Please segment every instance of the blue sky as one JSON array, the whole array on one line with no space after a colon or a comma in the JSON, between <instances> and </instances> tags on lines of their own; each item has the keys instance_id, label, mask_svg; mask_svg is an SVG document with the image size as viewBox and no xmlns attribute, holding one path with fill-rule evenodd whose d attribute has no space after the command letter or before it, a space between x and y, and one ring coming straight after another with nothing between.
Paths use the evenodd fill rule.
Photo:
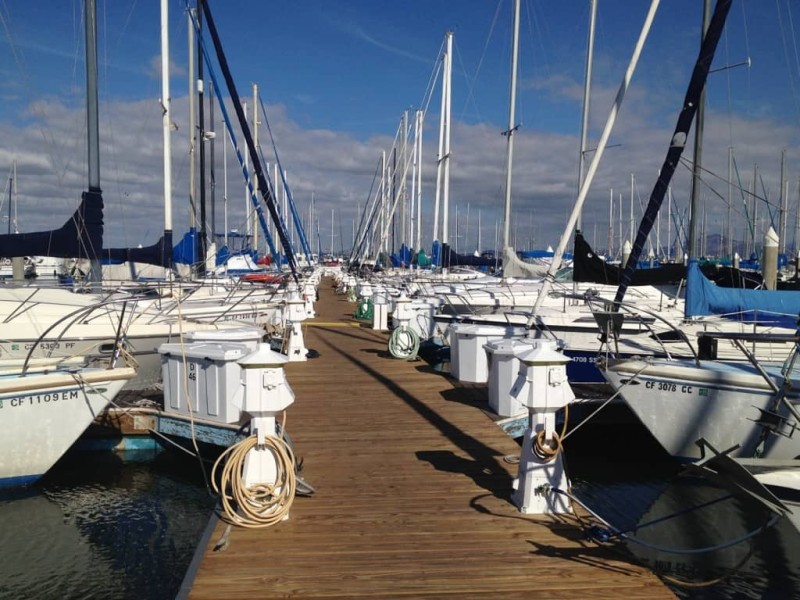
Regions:
<instances>
[{"instance_id":1,"label":"blue sky","mask_svg":"<svg viewBox=\"0 0 800 600\"><path fill-rule=\"evenodd\" d=\"M470 239L461 239L463 249L476 243L475 211L482 211L483 246L488 247L501 214L506 150L500 132L507 127L512 0L454 2L441 0L252 2L211 0L211 6L241 95L250 97L250 83L258 83L296 199L304 211L313 192L327 232L331 207L340 214L342 239L334 245L348 245L356 204L364 205L380 150L389 150L403 110L420 106L446 31L454 30L452 203L458 203L463 220L469 203L472 216ZM3 25L0 47L3 110L0 116L0 174L18 160L19 227L27 231L58 225L75 204L84 183L82 2L7 0L0 5ZM513 204L518 247L555 245L576 192L578 141L589 0L522 0L517 121L523 124L516 139ZM795 25L800 26L796 1L735 0L714 66L752 61L752 65L712 74L709 84L706 165L725 177L728 145L734 145L743 185L749 185L755 163L759 165L759 187L777 203L781 151L786 148L791 194L796 204L799 159L800 62ZM101 79L102 184L107 206L107 242L147 243L157 235L161 218L158 1L98 0ZM702 3L698 0L663 0L612 140L590 195L584 226L590 239L607 239L609 194L630 198L630 175L634 173L636 203L647 199L668 144L699 44ZM590 145L598 138L649 4L645 1L599 0ZM185 230L186 148L186 21L183 1L170 1L173 74L171 81L177 131L173 139L175 230ZM432 202L439 99L437 88L426 119L424 189L425 213ZM229 154L229 188L243 198L241 179ZM675 184L676 203L687 201L686 173L679 172ZM719 222L727 209L709 192L709 211ZM244 199L230 204L231 224L242 221ZM723 195L727 186L708 180Z\"/></svg>"}]
</instances>

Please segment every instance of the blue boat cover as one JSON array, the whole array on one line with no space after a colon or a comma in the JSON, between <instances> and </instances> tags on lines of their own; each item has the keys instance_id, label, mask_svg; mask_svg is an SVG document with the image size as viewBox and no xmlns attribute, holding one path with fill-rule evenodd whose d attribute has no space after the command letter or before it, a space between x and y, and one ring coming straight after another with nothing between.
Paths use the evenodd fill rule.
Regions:
<instances>
[{"instance_id":1,"label":"blue boat cover","mask_svg":"<svg viewBox=\"0 0 800 600\"><path fill-rule=\"evenodd\" d=\"M397 253L391 255L391 263L394 268L407 267L411 265L412 259L412 251L404 244L402 244L401 247Z\"/></svg>"},{"instance_id":2,"label":"blue boat cover","mask_svg":"<svg viewBox=\"0 0 800 600\"><path fill-rule=\"evenodd\" d=\"M685 316L690 317L717 314L744 321L768 322L785 327L795 328L800 310L800 291L788 290L760 290L717 287L704 276L697 261L692 259L688 264L685 306Z\"/></svg>"}]
</instances>

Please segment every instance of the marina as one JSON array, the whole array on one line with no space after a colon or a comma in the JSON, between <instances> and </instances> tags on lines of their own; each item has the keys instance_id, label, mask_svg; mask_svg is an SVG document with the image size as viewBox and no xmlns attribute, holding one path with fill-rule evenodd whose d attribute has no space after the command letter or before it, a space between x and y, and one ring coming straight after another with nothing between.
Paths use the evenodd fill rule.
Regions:
<instances>
[{"instance_id":1,"label":"marina","mask_svg":"<svg viewBox=\"0 0 800 600\"><path fill-rule=\"evenodd\" d=\"M46 56L37 79L56 82L47 94L34 94L28 82L7 94L10 176L0 206L8 227L0 236L0 516L0 597L19 598L617 598L800 598L800 202L791 207L796 128L779 122L779 100L765 74L775 74L774 40L795 37L790 2L751 13L744 0L704 0L701 15L685 0L641 4L590 0L579 15L569 5L498 0L493 17L483 4L464 4L452 28L452 8L426 3L424 11L372 3L340 10L322 2L247 7L248 21L277 23L256 50L234 21L245 13L233 0L160 1L159 7L98 6L97 0L77 0L72 10L74 42L66 51L63 12L0 6L5 41L25 83L23 48ZM552 73L529 75L531 42L561 57ZM755 165L748 184L736 161L773 162L768 148L780 148L780 169ZM11 13L27 33L49 35L47 44L17 43ZM394 138L377 99L402 108ZM18 220L17 179L35 191L22 203L25 227ZM566 123L576 107L582 89L580 140ZM742 94L766 104L749 113L734 99ZM189 74L185 98L175 93L172 78ZM281 58L278 70L259 54L264 45ZM521 127L534 101L534 136ZM644 172L649 194L640 195L635 170ZM86 88L74 85L82 53ZM270 73L262 89L247 69ZM329 244L320 231L330 210ZM433 63L426 85L420 63ZM501 53L492 37L508 38ZM594 75L595 41L602 49ZM600 90L600 111L589 96Z\"/></svg>"},{"instance_id":2,"label":"marina","mask_svg":"<svg viewBox=\"0 0 800 600\"><path fill-rule=\"evenodd\" d=\"M196 572L187 582L188 598L230 598L251 596L312 598L317 597L524 597L534 589L558 597L578 597L598 593L606 597L669 598L674 594L646 570L584 540L573 517L527 518L510 501L516 466L503 461L504 456L518 456L520 447L482 412L476 397L455 386L446 376L431 372L424 361L396 361L387 354L387 335L351 325L353 305L333 293L329 280L322 280L317 322L307 323L307 345L318 352L319 357L285 367L298 401L288 410L287 427L303 460L302 475L318 489L312 498L300 498L293 504L289 520L265 531L236 528L228 534L225 551L213 551L226 529L220 522L207 537Z\"/></svg>"},{"instance_id":3,"label":"marina","mask_svg":"<svg viewBox=\"0 0 800 600\"><path fill-rule=\"evenodd\" d=\"M295 500L288 520L268 529L227 529L218 517L197 461L180 452L151 449L118 455L140 458L126 466L108 452L73 452L34 488L5 492L0 499L0 515L7 519L37 501L50 508L36 508L37 522L27 521L28 557L44 567L81 543L60 524L78 523L84 532L94 531L89 548L129 564L116 575L102 575L95 562L77 555L69 564L75 581L27 567L13 573L20 560L16 529L6 529L2 596L47 598L93 597L124 598L143 593L152 598L261 596L266 597L521 597L536 588L556 597L575 597L784 598L800 591L800 535L785 519L748 542L699 556L659 552L622 540L603 544L587 537L587 515L533 516L520 514L510 495L520 445L502 431L486 402L486 385L461 383L423 361L396 361L386 350L387 336L352 318L353 304L333 292L330 279L322 279L316 319L305 324L306 338L315 358L284 367L298 399L288 410L287 427L302 463L301 475L316 488L313 496ZM622 528L718 498L719 490L701 482L675 479L677 467L635 423L606 420L587 436L575 435L564 443L573 492L593 510ZM715 505L712 511L673 520L634 536L677 549L715 545L749 531L759 518L739 505ZM169 480L129 496L144 481L155 482L166 474ZM605 442L610 438L626 440L626 453ZM87 479L86 466L98 475ZM214 549L224 538L225 550Z\"/></svg>"}]
</instances>

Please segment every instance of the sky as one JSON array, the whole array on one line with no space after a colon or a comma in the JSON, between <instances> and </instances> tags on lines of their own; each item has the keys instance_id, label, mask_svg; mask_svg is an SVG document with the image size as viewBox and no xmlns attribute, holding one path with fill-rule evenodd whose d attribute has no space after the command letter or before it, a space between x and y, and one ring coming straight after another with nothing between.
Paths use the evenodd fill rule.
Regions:
<instances>
[{"instance_id":1,"label":"sky","mask_svg":"<svg viewBox=\"0 0 800 600\"><path fill-rule=\"evenodd\" d=\"M306 216L313 196L318 216L322 251L349 249L357 210L371 201L373 179L382 151L390 152L404 111L425 108L422 160L422 236L427 247L432 237L441 81L426 94L439 64L445 31L454 31L450 180L450 243L465 252L477 249L480 214L480 250L493 249L502 227L507 162L504 132L508 128L512 17L512 0L408 0L401 2L366 0L296 0L292 2L208 0L240 95L252 106L252 85L256 82L297 207ZM728 212L728 147L732 148L736 168L730 202L736 239L745 237L745 199L751 217L754 203L745 194L756 180L756 238L760 239L780 203L782 152L790 206L786 243L793 248L800 186L800 53L795 23L800 27L800 6L795 0L734 0L708 83L701 192L709 235L724 233ZM73 212L87 184L82 2L0 0L0 100L0 177L6 177L0 215L8 215L8 174L16 161L16 224L21 232L59 227ZM589 14L589 0L522 0L512 186L511 244L520 250L556 247L577 194L580 129ZM101 185L105 202L105 246L146 245L158 239L164 226L161 119L159 8L157 0L97 0L100 82ZM582 226L590 243L604 250L609 236L609 199L614 198L614 245L629 237L631 197L637 224L668 148L699 46L702 15L701 0L663 0L586 202ZM587 146L595 148L650 5L644 0L599 0ZM173 228L179 236L189 227L188 47L186 5L182 0L170 0ZM229 227L243 230L246 201L242 173L229 147L225 180L221 134L215 142L216 230L222 232L225 186ZM675 236L677 222L685 220L690 192L689 168L680 166L673 181L673 215L669 230L665 211L659 231L662 246ZM270 140L262 123L259 135L267 160L273 162ZM205 128L224 131L217 108L217 124ZM692 159L691 144L683 156Z\"/></svg>"}]
</instances>

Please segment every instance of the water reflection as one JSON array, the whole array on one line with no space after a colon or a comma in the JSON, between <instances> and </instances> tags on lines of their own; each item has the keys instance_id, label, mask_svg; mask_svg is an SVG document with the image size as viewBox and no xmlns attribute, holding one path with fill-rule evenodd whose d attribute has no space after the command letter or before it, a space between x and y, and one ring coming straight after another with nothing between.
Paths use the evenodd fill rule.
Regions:
<instances>
[{"instance_id":1,"label":"water reflection","mask_svg":"<svg viewBox=\"0 0 800 600\"><path fill-rule=\"evenodd\" d=\"M181 458L167 454L147 455L148 461L125 461L110 453L70 455L35 487L26 490L5 492L0 497L0 597L45 599L50 598L174 598L214 504L197 474L196 466L188 468Z\"/></svg>"},{"instance_id":2,"label":"water reflection","mask_svg":"<svg viewBox=\"0 0 800 600\"><path fill-rule=\"evenodd\" d=\"M602 463L583 458L570 461L573 491L588 506L619 529L628 532L643 544L628 542L624 545L634 557L660 575L679 597L694 600L700 599L769 598L782 599L800 597L800 535L788 519L781 519L774 526L763 528L771 517L761 506L729 497L728 492L701 479L678 476L678 467L666 461ZM759 532L747 540L725 547L729 542L746 537L749 532ZM719 546L714 552L690 553L685 551ZM678 513L677 517L663 520L666 516Z\"/></svg>"}]
</instances>

